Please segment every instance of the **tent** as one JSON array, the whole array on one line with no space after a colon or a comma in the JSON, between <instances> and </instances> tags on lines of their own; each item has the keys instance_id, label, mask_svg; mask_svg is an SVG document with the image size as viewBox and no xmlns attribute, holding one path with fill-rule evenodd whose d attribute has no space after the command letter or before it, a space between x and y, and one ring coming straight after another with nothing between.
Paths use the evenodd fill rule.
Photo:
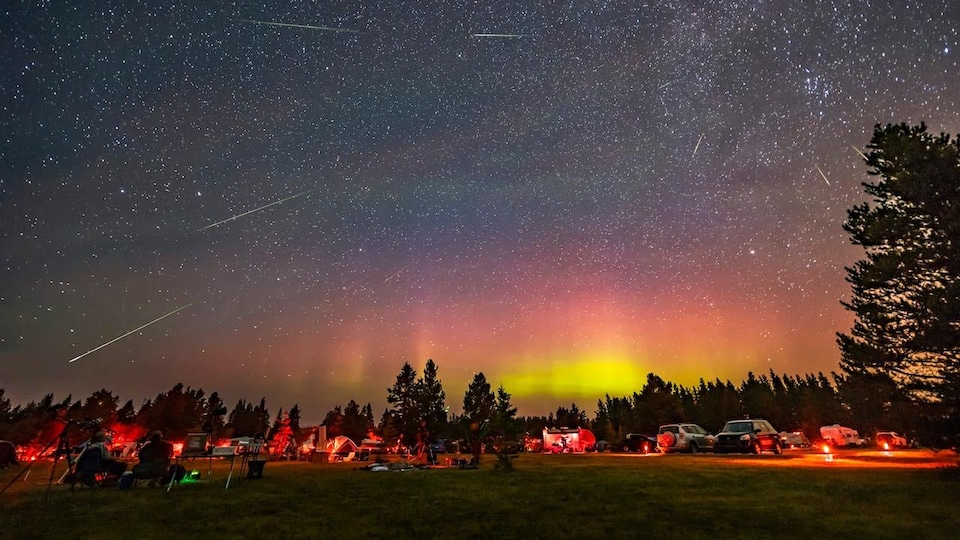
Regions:
<instances>
[{"instance_id":1,"label":"tent","mask_svg":"<svg viewBox=\"0 0 960 540\"><path fill-rule=\"evenodd\" d=\"M346 455L352 452L357 452L359 447L348 437L340 435L327 440L324 451L331 455Z\"/></svg>"}]
</instances>

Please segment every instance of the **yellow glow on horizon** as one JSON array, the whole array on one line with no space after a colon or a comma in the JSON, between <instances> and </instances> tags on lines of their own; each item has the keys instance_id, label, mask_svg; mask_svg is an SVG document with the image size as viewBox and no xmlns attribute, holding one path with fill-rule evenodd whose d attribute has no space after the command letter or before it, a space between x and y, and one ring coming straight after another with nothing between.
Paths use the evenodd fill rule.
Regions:
<instances>
[{"instance_id":1,"label":"yellow glow on horizon","mask_svg":"<svg viewBox=\"0 0 960 540\"><path fill-rule=\"evenodd\" d=\"M517 363L523 368L503 374L503 386L516 396L548 396L570 398L590 397L607 394L614 396L627 395L642 388L649 370L635 361L613 358L591 358L552 362L548 365L536 365L528 363Z\"/></svg>"}]
</instances>

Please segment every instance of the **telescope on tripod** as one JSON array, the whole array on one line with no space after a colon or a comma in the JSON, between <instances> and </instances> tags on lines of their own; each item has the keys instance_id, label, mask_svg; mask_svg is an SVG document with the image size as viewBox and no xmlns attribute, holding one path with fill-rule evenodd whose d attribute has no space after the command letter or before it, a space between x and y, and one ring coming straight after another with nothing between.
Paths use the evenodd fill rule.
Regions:
<instances>
[{"instance_id":1,"label":"telescope on tripod","mask_svg":"<svg viewBox=\"0 0 960 540\"><path fill-rule=\"evenodd\" d=\"M94 432L98 431L102 422L101 418L79 420L58 416L55 420L65 423L58 435L49 441L39 454L39 456L46 455L50 448L57 444L53 454L53 462L49 476L45 498L49 495L58 464L61 456L66 456L67 468L59 480L60 483L71 473L75 465L71 458L72 450L69 440L70 428L76 427ZM16 481L28 474L35 461L31 459L24 468L0 490L0 495L4 494Z\"/></svg>"}]
</instances>

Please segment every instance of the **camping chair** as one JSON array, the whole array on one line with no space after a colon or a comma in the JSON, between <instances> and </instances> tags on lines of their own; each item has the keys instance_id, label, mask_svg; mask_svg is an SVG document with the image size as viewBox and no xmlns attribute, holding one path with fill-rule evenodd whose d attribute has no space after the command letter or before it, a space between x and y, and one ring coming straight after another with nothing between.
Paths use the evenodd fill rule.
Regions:
<instances>
[{"instance_id":1,"label":"camping chair","mask_svg":"<svg viewBox=\"0 0 960 540\"><path fill-rule=\"evenodd\" d=\"M101 469L100 464L103 458L100 447L87 447L79 456L74 464L73 473L67 475L65 481L69 483L72 490L76 489L77 485L90 487L101 486L107 475L105 470Z\"/></svg>"},{"instance_id":2,"label":"camping chair","mask_svg":"<svg viewBox=\"0 0 960 540\"><path fill-rule=\"evenodd\" d=\"M172 445L164 440L159 442L149 442L141 448L139 454L140 462L135 465L132 470L134 481L134 485L138 485L140 481L149 481L148 485L152 486L158 483L163 483L163 478L170 469L171 457L173 450Z\"/></svg>"}]
</instances>

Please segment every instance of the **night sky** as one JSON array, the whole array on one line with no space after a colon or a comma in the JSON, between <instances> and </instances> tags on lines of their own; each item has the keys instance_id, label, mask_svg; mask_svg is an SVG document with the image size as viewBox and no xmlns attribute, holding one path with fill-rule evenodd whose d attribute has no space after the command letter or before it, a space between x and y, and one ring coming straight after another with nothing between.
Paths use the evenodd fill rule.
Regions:
<instances>
[{"instance_id":1,"label":"night sky","mask_svg":"<svg viewBox=\"0 0 960 540\"><path fill-rule=\"evenodd\" d=\"M75 400L103 387L137 405L180 382L220 393L228 405L265 396L271 412L299 403L305 420L319 420L335 404L371 402L378 416L404 361L420 371L429 357L436 361L452 412L460 412L464 389L477 370L506 388L524 415L543 414L574 402L592 414L598 398L639 392L649 371L686 386L717 377L739 383L748 373L838 371L835 331L848 331L853 319L838 302L850 294L843 269L862 256L841 229L848 208L861 200L867 169L859 156L877 123L926 122L932 132L960 133L960 2L944 1L677 1L635 2L488 2L235 2L222 10L199 2L7 2L0 20L0 385L14 404L72 393Z\"/></svg>"}]
</instances>

